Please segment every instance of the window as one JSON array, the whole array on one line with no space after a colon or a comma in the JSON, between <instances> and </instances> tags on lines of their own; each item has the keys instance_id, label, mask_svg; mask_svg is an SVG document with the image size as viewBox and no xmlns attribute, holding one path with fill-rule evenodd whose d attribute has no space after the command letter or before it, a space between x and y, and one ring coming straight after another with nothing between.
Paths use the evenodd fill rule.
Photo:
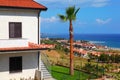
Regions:
<instances>
[{"instance_id":1,"label":"window","mask_svg":"<svg viewBox=\"0 0 120 80\"><path fill-rule=\"evenodd\" d=\"M9 60L9 72L11 73L18 72L22 72L22 56L18 57L10 57Z\"/></svg>"},{"instance_id":2,"label":"window","mask_svg":"<svg viewBox=\"0 0 120 80\"><path fill-rule=\"evenodd\" d=\"M22 23L20 22L9 22L9 38L21 38L22 36Z\"/></svg>"}]
</instances>

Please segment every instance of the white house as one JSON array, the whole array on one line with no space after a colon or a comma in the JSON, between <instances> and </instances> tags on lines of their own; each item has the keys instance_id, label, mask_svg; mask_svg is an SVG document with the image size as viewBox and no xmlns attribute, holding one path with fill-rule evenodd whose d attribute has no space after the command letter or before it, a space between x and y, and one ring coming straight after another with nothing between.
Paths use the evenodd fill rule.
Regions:
<instances>
[{"instance_id":1,"label":"white house","mask_svg":"<svg viewBox=\"0 0 120 80\"><path fill-rule=\"evenodd\" d=\"M0 0L0 80L8 80L12 79L20 80L20 78L26 78L26 79L30 78L34 78L36 69L37 70L40 70L40 54L39 50L41 50L41 47L37 44L40 44L40 34L40 24L39 22L40 12L47 9L46 7L38 3L33 0Z\"/></svg>"}]
</instances>

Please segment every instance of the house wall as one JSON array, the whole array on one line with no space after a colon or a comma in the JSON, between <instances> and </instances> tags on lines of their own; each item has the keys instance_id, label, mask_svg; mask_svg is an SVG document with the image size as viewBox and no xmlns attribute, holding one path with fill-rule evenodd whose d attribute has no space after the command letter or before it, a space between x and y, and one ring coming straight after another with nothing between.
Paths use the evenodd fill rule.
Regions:
<instances>
[{"instance_id":1,"label":"house wall","mask_svg":"<svg viewBox=\"0 0 120 80\"><path fill-rule=\"evenodd\" d=\"M13 79L20 80L20 78L30 78L28 77L34 78L36 68L37 70L38 68L38 60L37 62L38 59L37 52L23 52L19 53L21 52L17 53L19 52L15 53L9 54L11 53L7 54L9 53L3 54L1 54L0 57L0 80L8 80ZM22 63L23 67L21 68L23 68L22 72L14 73L9 73L9 57L15 57L16 56L22 56Z\"/></svg>"},{"instance_id":2,"label":"house wall","mask_svg":"<svg viewBox=\"0 0 120 80\"><path fill-rule=\"evenodd\" d=\"M28 41L36 43L38 43L38 12L40 11L36 10L32 10L20 9L6 9L0 8L0 39L8 39L9 41L9 22L22 22L22 38L28 39Z\"/></svg>"},{"instance_id":3,"label":"house wall","mask_svg":"<svg viewBox=\"0 0 120 80\"><path fill-rule=\"evenodd\" d=\"M28 40L26 39L1 39L0 42L0 48L5 48L3 47L7 48L12 47L17 47L15 46L20 47L24 47L22 46L27 47L28 45Z\"/></svg>"}]
</instances>

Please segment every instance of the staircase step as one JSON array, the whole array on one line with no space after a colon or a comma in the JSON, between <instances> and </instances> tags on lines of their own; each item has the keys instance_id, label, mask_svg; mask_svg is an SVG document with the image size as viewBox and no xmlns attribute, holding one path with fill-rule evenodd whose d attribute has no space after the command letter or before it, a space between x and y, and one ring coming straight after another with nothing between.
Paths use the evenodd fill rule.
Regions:
<instances>
[{"instance_id":1,"label":"staircase step","mask_svg":"<svg viewBox=\"0 0 120 80\"><path fill-rule=\"evenodd\" d=\"M57 79L51 78L46 78L43 80L55 80Z\"/></svg>"},{"instance_id":2,"label":"staircase step","mask_svg":"<svg viewBox=\"0 0 120 80\"><path fill-rule=\"evenodd\" d=\"M47 71L47 68L45 67L41 67L42 69L46 69Z\"/></svg>"},{"instance_id":3,"label":"staircase step","mask_svg":"<svg viewBox=\"0 0 120 80\"><path fill-rule=\"evenodd\" d=\"M50 72L46 71L42 71L46 74L50 74Z\"/></svg>"},{"instance_id":4,"label":"staircase step","mask_svg":"<svg viewBox=\"0 0 120 80\"><path fill-rule=\"evenodd\" d=\"M43 74L43 76L52 76L49 74Z\"/></svg>"},{"instance_id":5,"label":"staircase step","mask_svg":"<svg viewBox=\"0 0 120 80\"><path fill-rule=\"evenodd\" d=\"M43 74L43 76L51 76L51 74Z\"/></svg>"},{"instance_id":6,"label":"staircase step","mask_svg":"<svg viewBox=\"0 0 120 80\"><path fill-rule=\"evenodd\" d=\"M43 62L41 60L41 71L43 72L43 76L44 80L48 80L46 79L51 80L55 80L53 79L52 78L52 77L50 73L47 69Z\"/></svg>"},{"instance_id":7,"label":"staircase step","mask_svg":"<svg viewBox=\"0 0 120 80\"><path fill-rule=\"evenodd\" d=\"M45 72L50 72L46 69L40 69Z\"/></svg>"},{"instance_id":8,"label":"staircase step","mask_svg":"<svg viewBox=\"0 0 120 80\"><path fill-rule=\"evenodd\" d=\"M47 70L48 72L48 69L44 68L41 67L41 70Z\"/></svg>"},{"instance_id":9,"label":"staircase step","mask_svg":"<svg viewBox=\"0 0 120 80\"><path fill-rule=\"evenodd\" d=\"M44 79L51 78L53 77L51 76L44 76L43 75Z\"/></svg>"},{"instance_id":10,"label":"staircase step","mask_svg":"<svg viewBox=\"0 0 120 80\"><path fill-rule=\"evenodd\" d=\"M42 70L49 70L45 67L41 67Z\"/></svg>"},{"instance_id":11,"label":"staircase step","mask_svg":"<svg viewBox=\"0 0 120 80\"><path fill-rule=\"evenodd\" d=\"M43 75L47 76L48 75L52 76L51 75L50 73L43 73Z\"/></svg>"},{"instance_id":12,"label":"staircase step","mask_svg":"<svg viewBox=\"0 0 120 80\"><path fill-rule=\"evenodd\" d=\"M44 79L45 78L52 77L51 74L43 74Z\"/></svg>"}]
</instances>

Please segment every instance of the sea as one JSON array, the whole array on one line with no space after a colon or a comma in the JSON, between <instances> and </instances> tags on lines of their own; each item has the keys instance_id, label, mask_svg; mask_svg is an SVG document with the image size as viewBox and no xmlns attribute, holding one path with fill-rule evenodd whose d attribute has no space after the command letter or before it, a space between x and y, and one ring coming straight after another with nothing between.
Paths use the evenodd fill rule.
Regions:
<instances>
[{"instance_id":1,"label":"sea","mask_svg":"<svg viewBox=\"0 0 120 80\"><path fill-rule=\"evenodd\" d=\"M120 34L74 34L74 40L85 40L95 44L100 45L106 46L112 48L116 48L117 49L118 48L119 50L120 46ZM41 37L55 38L60 38L69 39L69 35L67 34L48 34Z\"/></svg>"}]
</instances>

